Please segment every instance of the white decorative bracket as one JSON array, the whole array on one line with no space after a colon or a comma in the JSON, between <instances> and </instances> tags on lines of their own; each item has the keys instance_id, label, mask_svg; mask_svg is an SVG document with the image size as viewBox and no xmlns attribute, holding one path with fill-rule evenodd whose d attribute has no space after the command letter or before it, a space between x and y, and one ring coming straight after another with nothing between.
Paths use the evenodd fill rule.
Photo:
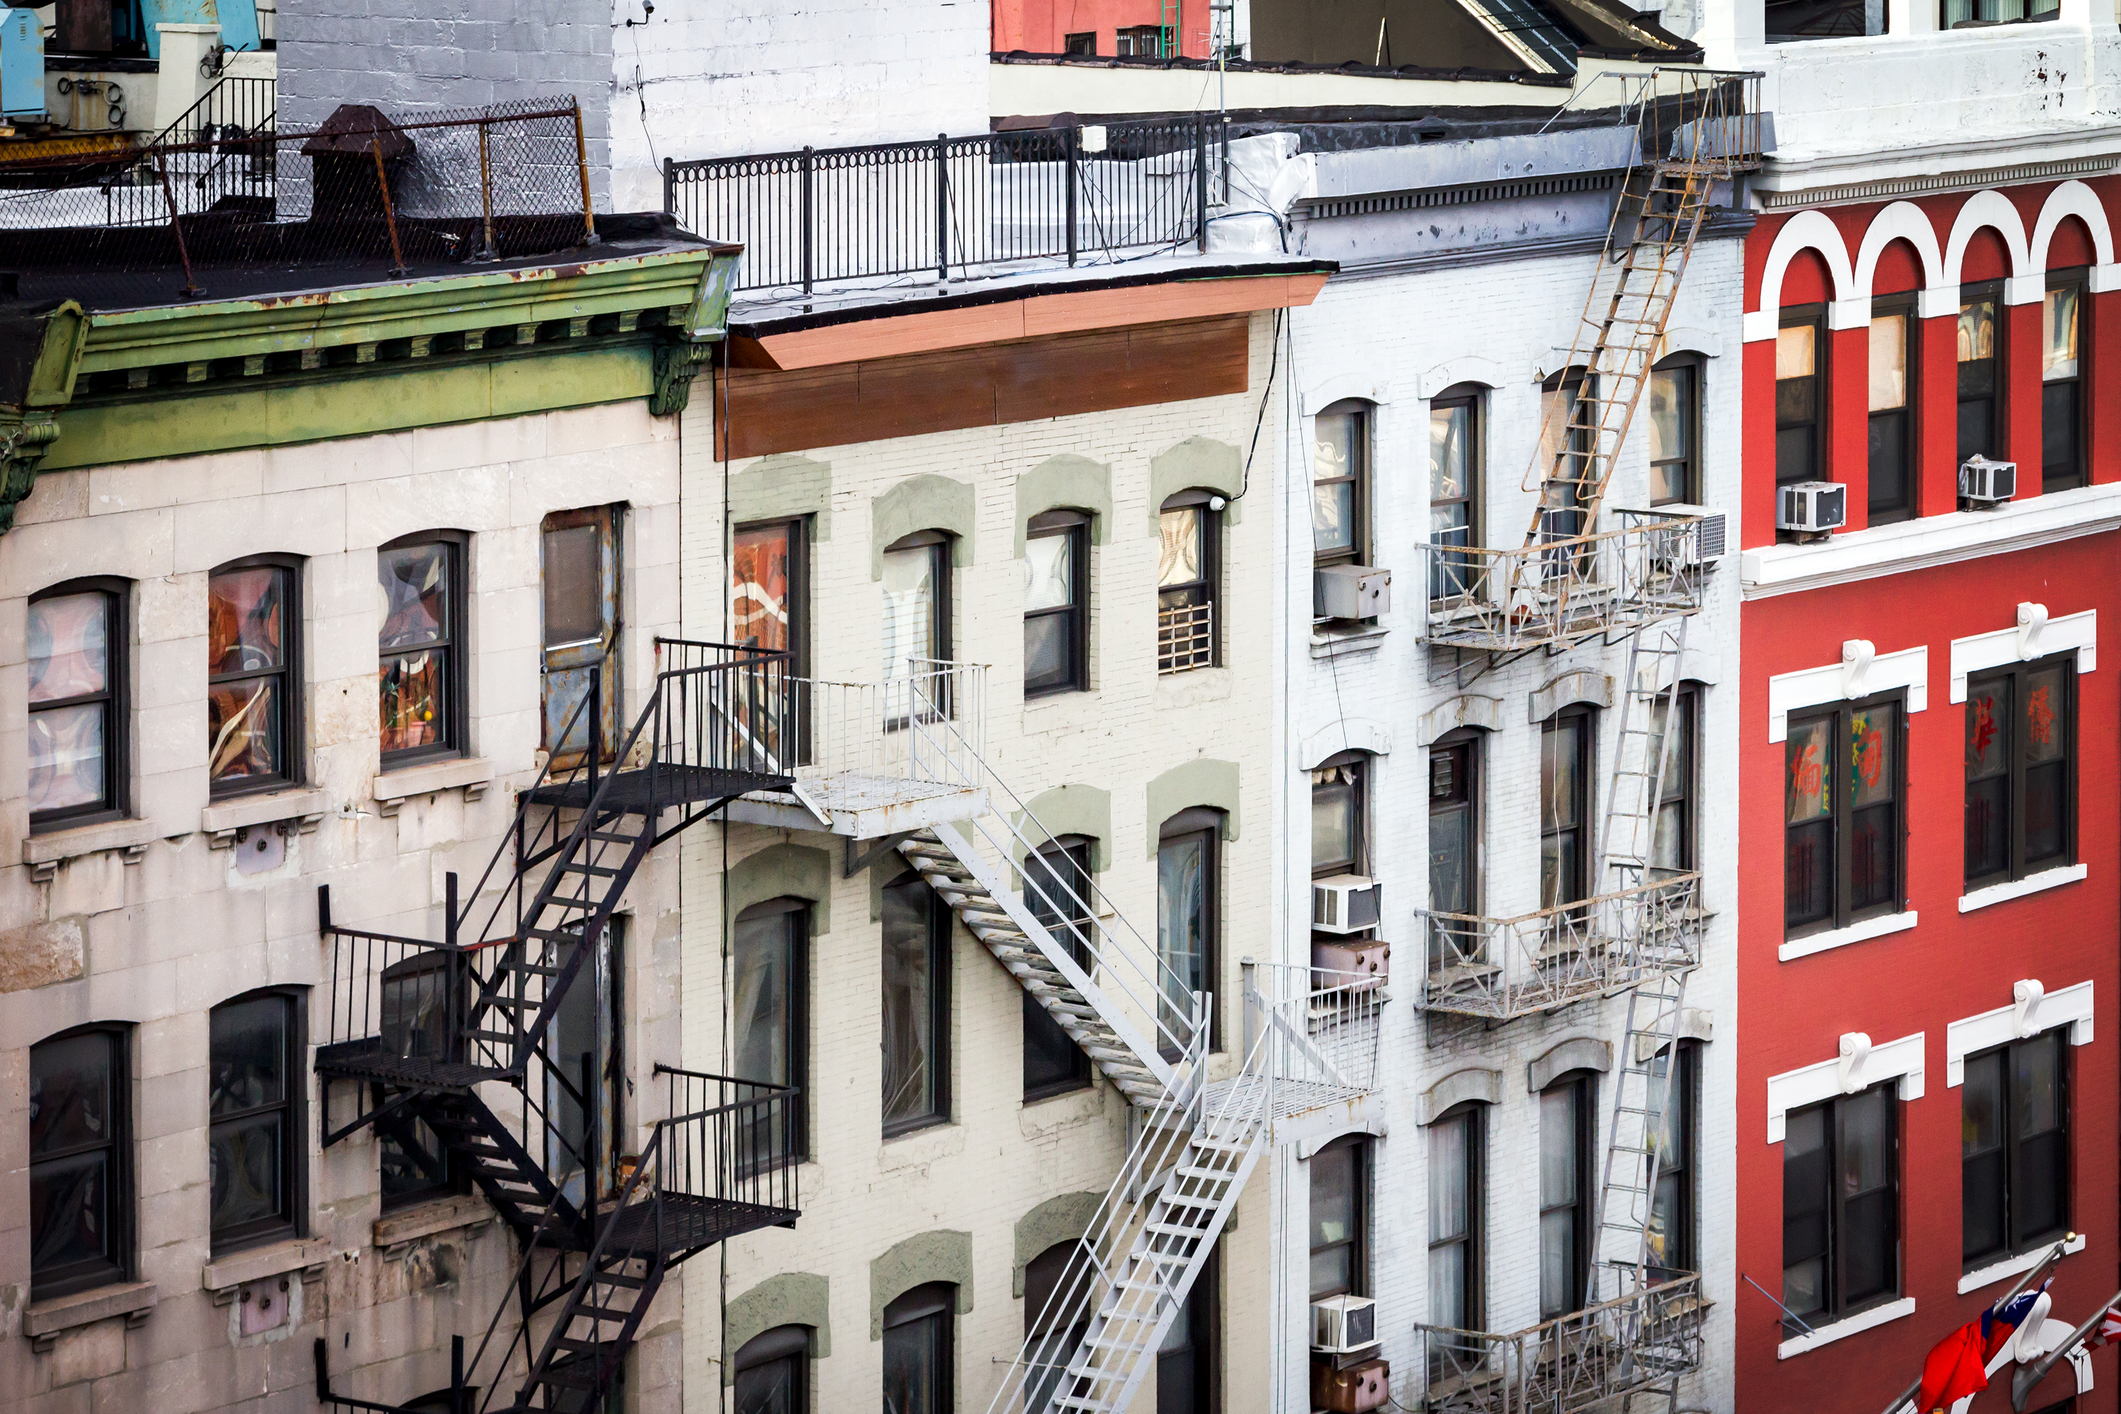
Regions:
<instances>
[{"instance_id":1,"label":"white decorative bracket","mask_svg":"<svg viewBox=\"0 0 2121 1414\"><path fill-rule=\"evenodd\" d=\"M2012 985L2012 1004L1948 1023L1946 1041L1947 1089L1962 1085L1964 1057L2067 1025L2072 1046L2089 1045L2094 1037L2094 985L2090 980L2050 991L2037 979L2021 979Z\"/></svg>"},{"instance_id":2,"label":"white decorative bracket","mask_svg":"<svg viewBox=\"0 0 2121 1414\"><path fill-rule=\"evenodd\" d=\"M1927 705L1927 645L1880 654L1870 640L1852 639L1843 643L1840 662L1769 677L1768 741L1786 741L1789 713L1837 702L1854 700L1898 689L1906 690L1906 712L1923 712Z\"/></svg>"},{"instance_id":3,"label":"white decorative bracket","mask_svg":"<svg viewBox=\"0 0 2121 1414\"><path fill-rule=\"evenodd\" d=\"M2096 609L2053 618L2044 604L2025 602L2018 604L2013 628L1953 639L1950 645L1950 702L1966 701L1968 675L2014 663L2074 651L2079 675L2096 670Z\"/></svg>"},{"instance_id":4,"label":"white decorative bracket","mask_svg":"<svg viewBox=\"0 0 2121 1414\"><path fill-rule=\"evenodd\" d=\"M2016 617L2018 636L2018 653L2021 660L2028 660L2040 656L2039 641L2048 621L2048 611L2045 605L2031 602L2022 602L2017 606Z\"/></svg>"},{"instance_id":5,"label":"white decorative bracket","mask_svg":"<svg viewBox=\"0 0 2121 1414\"><path fill-rule=\"evenodd\" d=\"M1838 1077L1842 1094L1852 1095L1864 1088L1862 1074L1873 1048L1870 1036L1866 1033L1852 1032L1843 1034L1839 1039Z\"/></svg>"},{"instance_id":6,"label":"white decorative bracket","mask_svg":"<svg viewBox=\"0 0 2121 1414\"><path fill-rule=\"evenodd\" d=\"M1839 1038L1836 1058L1770 1077L1767 1082L1767 1143L1783 1142L1788 1112L1895 1080L1900 1101L1914 1101L1923 1097L1925 1033L1919 1031L1891 1041L1874 1043L1866 1033L1848 1032Z\"/></svg>"},{"instance_id":7,"label":"white decorative bracket","mask_svg":"<svg viewBox=\"0 0 2121 1414\"><path fill-rule=\"evenodd\" d=\"M1844 642L1842 649L1843 696L1851 701L1867 696L1867 679L1876 654L1874 642L1862 639L1852 639Z\"/></svg>"}]
</instances>

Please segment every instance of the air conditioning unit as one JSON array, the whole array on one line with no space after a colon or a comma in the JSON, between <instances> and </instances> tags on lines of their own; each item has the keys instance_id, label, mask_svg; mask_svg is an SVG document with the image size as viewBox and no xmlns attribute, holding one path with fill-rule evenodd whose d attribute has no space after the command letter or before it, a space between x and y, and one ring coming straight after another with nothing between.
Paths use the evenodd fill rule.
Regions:
<instances>
[{"instance_id":1,"label":"air conditioning unit","mask_svg":"<svg viewBox=\"0 0 2121 1414\"><path fill-rule=\"evenodd\" d=\"M1371 1298L1348 1295L1340 1295L1311 1303L1313 1322L1312 1350L1333 1355L1343 1355L1357 1352L1377 1343L1375 1300Z\"/></svg>"},{"instance_id":2,"label":"air conditioning unit","mask_svg":"<svg viewBox=\"0 0 2121 1414\"><path fill-rule=\"evenodd\" d=\"M1314 617L1323 619L1358 620L1375 618L1390 610L1390 570L1349 565L1320 568L1314 571Z\"/></svg>"},{"instance_id":3,"label":"air conditioning unit","mask_svg":"<svg viewBox=\"0 0 2121 1414\"><path fill-rule=\"evenodd\" d=\"M1342 935L1359 932L1377 925L1381 910L1381 886L1373 878L1349 874L1313 881L1313 930Z\"/></svg>"},{"instance_id":4,"label":"air conditioning unit","mask_svg":"<svg viewBox=\"0 0 2121 1414\"><path fill-rule=\"evenodd\" d=\"M1797 532L1801 536L1822 536L1846 524L1846 486L1842 483L1804 480L1779 487L1777 498L1777 529Z\"/></svg>"},{"instance_id":5,"label":"air conditioning unit","mask_svg":"<svg viewBox=\"0 0 2121 1414\"><path fill-rule=\"evenodd\" d=\"M1995 461L1977 455L1961 464L1958 474L1958 496L1967 509L1993 509L2012 498L2015 493L2016 467L2015 462Z\"/></svg>"},{"instance_id":6,"label":"air conditioning unit","mask_svg":"<svg viewBox=\"0 0 2121 1414\"><path fill-rule=\"evenodd\" d=\"M1696 505L1666 504L1646 514L1699 521L1696 527L1678 526L1656 532L1652 547L1652 558L1660 562L1705 565L1723 558L1727 551L1727 514Z\"/></svg>"},{"instance_id":7,"label":"air conditioning unit","mask_svg":"<svg viewBox=\"0 0 2121 1414\"><path fill-rule=\"evenodd\" d=\"M1353 975L1317 979L1316 985L1348 986L1388 981L1390 945L1382 942L1366 941L1344 944L1313 941L1311 949L1311 965L1315 971Z\"/></svg>"}]
</instances>

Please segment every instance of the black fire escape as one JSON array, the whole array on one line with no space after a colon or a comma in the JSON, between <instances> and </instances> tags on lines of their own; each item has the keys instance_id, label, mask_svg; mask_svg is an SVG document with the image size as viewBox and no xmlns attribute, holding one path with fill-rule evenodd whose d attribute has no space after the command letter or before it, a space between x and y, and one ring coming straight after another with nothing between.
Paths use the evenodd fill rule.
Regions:
<instances>
[{"instance_id":1,"label":"black fire escape","mask_svg":"<svg viewBox=\"0 0 2121 1414\"><path fill-rule=\"evenodd\" d=\"M447 878L443 939L436 942L344 926L333 921L328 885L319 888L319 928L332 945L331 1017L315 1062L326 1088L323 1142L328 1147L373 1126L417 1169L469 1180L515 1235L518 1258L511 1290L472 1347L455 1338L448 1385L389 1404L332 1390L327 1341L316 1341L317 1395L327 1407L395 1414L503 1414L529 1410L599 1411L670 1268L724 1239L769 1226L792 1226L799 1212L791 1147L800 1097L794 1089L655 1065L666 1116L652 1123L638 1153L617 1152L626 1131L609 1113L611 1088L594 1051L562 1055L560 1012L571 988L594 986L596 960L626 886L656 846L748 791L788 786L781 745L794 740L787 655L724 645L657 640L660 670L650 700L621 742L586 750L602 715L596 671L533 787L521 793L512 830L461 907L454 873Z\"/></svg>"}]
</instances>

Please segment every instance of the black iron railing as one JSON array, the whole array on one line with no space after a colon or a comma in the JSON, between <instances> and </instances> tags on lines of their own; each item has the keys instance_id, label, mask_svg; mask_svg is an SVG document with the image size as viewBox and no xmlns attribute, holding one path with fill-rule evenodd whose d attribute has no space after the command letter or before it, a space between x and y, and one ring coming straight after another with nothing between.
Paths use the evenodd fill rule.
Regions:
<instances>
[{"instance_id":1,"label":"black iron railing","mask_svg":"<svg viewBox=\"0 0 2121 1414\"><path fill-rule=\"evenodd\" d=\"M1070 265L1094 255L1206 245L1210 120L1194 117L995 133L866 147L826 148L665 164L665 208L698 235L745 246L737 288L799 287L809 293L818 283L931 271L938 277L1013 261L1065 258Z\"/></svg>"}]
</instances>

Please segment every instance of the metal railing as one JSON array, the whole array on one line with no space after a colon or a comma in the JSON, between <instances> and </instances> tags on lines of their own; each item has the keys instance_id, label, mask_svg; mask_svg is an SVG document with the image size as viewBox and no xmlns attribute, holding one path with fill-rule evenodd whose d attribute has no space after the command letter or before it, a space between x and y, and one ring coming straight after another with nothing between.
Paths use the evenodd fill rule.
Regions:
<instances>
[{"instance_id":1,"label":"metal railing","mask_svg":"<svg viewBox=\"0 0 2121 1414\"><path fill-rule=\"evenodd\" d=\"M933 271L937 279L1011 261L1065 258L1071 266L1090 255L1205 244L1210 130L1206 117L1180 118L936 138L917 142L665 162L665 209L696 235L745 246L736 289L799 287L807 294L819 283Z\"/></svg>"},{"instance_id":2,"label":"metal railing","mask_svg":"<svg viewBox=\"0 0 2121 1414\"><path fill-rule=\"evenodd\" d=\"M1702 517L1621 509L1621 527L1593 533L1574 533L1564 518L1576 512L1549 512L1549 520L1565 531L1537 543L1504 549L1431 543L1420 546L1428 592L1424 638L1431 643L1494 652L1517 652L1601 634L1629 631L1673 615L1700 611L1710 565L1702 557Z\"/></svg>"},{"instance_id":3,"label":"metal railing","mask_svg":"<svg viewBox=\"0 0 2121 1414\"><path fill-rule=\"evenodd\" d=\"M1687 871L1599 896L1505 919L1417 909L1426 944L1420 1005L1423 1009L1501 1021L1550 1010L1585 998L1619 993L1651 973L1686 971L1699 964L1703 922L1699 909L1700 873Z\"/></svg>"},{"instance_id":4,"label":"metal railing","mask_svg":"<svg viewBox=\"0 0 2121 1414\"><path fill-rule=\"evenodd\" d=\"M653 1074L666 1078L668 1118L656 1123L657 1132L643 1152L643 1164L651 1153L659 1156L655 1175L657 1191L794 1216L799 1207L798 1174L803 1134L803 1093L798 1087L770 1084L656 1064ZM621 1158L621 1181L629 1178Z\"/></svg>"},{"instance_id":5,"label":"metal railing","mask_svg":"<svg viewBox=\"0 0 2121 1414\"><path fill-rule=\"evenodd\" d=\"M1158 672L1165 675L1214 665L1215 655L1215 604L1211 600L1199 604L1179 605L1160 605L1158 611Z\"/></svg>"},{"instance_id":6,"label":"metal railing","mask_svg":"<svg viewBox=\"0 0 2121 1414\"><path fill-rule=\"evenodd\" d=\"M1297 964L1246 962L1241 967L1244 979L1247 1073L1281 1084L1312 1086L1339 1091L1371 1091L1377 1087L1381 1021L1386 998L1385 979L1375 975L1333 971Z\"/></svg>"},{"instance_id":7,"label":"metal railing","mask_svg":"<svg viewBox=\"0 0 2121 1414\"><path fill-rule=\"evenodd\" d=\"M984 779L986 665L913 658L900 674L867 684L790 678L795 749L793 773L803 783L816 782L813 798L827 804L866 793L865 783L880 782L976 790Z\"/></svg>"},{"instance_id":8,"label":"metal railing","mask_svg":"<svg viewBox=\"0 0 2121 1414\"><path fill-rule=\"evenodd\" d=\"M1690 1274L1512 1333L1491 1333L1416 1324L1425 1379L1424 1408L1430 1414L1581 1414L1626 1394L1698 1369L1702 1360L1704 1308L1698 1276Z\"/></svg>"}]
</instances>

